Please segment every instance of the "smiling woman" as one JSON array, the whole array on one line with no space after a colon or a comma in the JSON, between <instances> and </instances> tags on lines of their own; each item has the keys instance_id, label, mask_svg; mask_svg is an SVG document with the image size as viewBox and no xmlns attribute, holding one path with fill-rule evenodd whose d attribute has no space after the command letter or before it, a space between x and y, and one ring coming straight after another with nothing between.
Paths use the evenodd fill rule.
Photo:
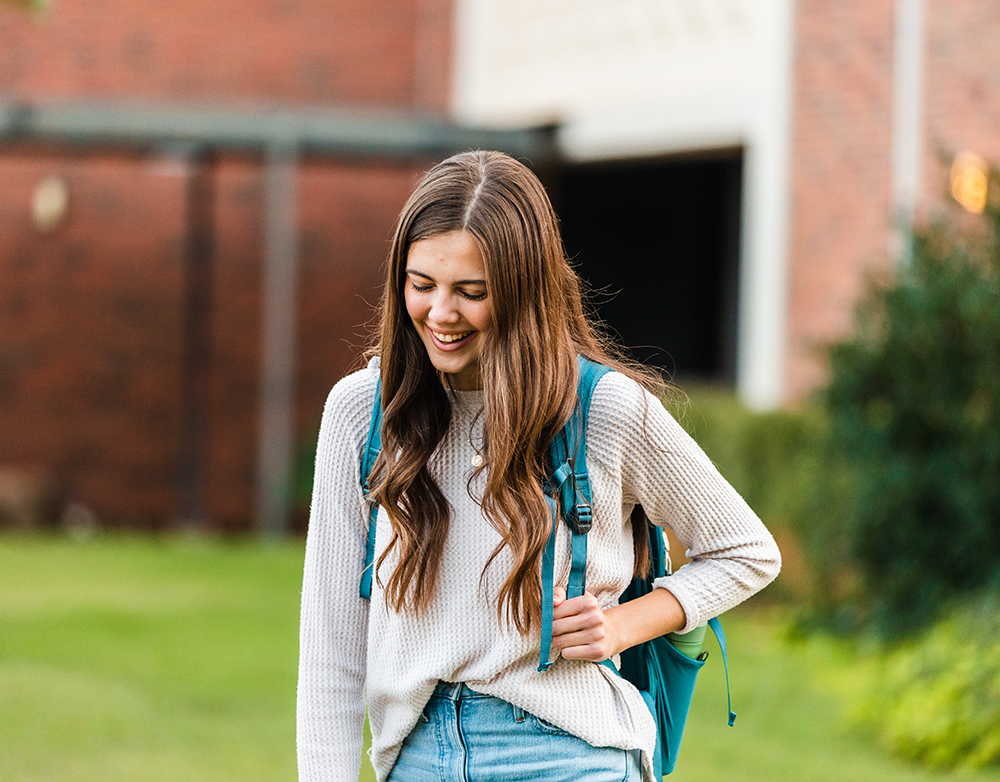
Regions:
<instances>
[{"instance_id":1,"label":"smiling woman","mask_svg":"<svg viewBox=\"0 0 1000 782\"><path fill-rule=\"evenodd\" d=\"M638 689L598 664L637 644L673 631L689 631L763 587L776 574L780 557L767 530L653 395L663 387L656 374L618 359L618 352L600 339L585 316L578 278L566 260L554 210L537 177L522 164L498 152L470 152L447 159L427 173L402 209L390 248L377 343L368 367L341 380L329 395L320 431L303 587L298 708L300 782L357 780L366 705L371 727L373 767L380 782L543 780L556 782L652 782L656 725ZM585 594L566 599L570 551L564 518L555 525L542 477L550 474L549 449L576 409L579 357L607 366L590 399L587 446L593 502ZM672 527L693 561L642 597L619 605L619 597L641 563L633 552L646 550L646 522L632 530L631 511L640 503L653 523ZM363 491L360 482L361 449L374 425L380 425L381 448ZM541 575L543 552L554 534L556 583L543 594ZM538 675L543 621L557 654ZM365 570L368 528L374 529L372 574ZM363 573L372 575L369 602L358 593ZM370 528L367 502L379 508ZM378 393L382 418L372 423Z\"/></svg>"},{"instance_id":2,"label":"smiling woman","mask_svg":"<svg viewBox=\"0 0 1000 782\"><path fill-rule=\"evenodd\" d=\"M410 247L406 268L407 283L404 295L407 312L426 349L430 360L435 369L447 375L453 388L460 390L472 390L480 388L479 360L482 347L482 336L489 328L491 316L483 257L472 234L464 230L450 232L418 241Z\"/></svg>"}]
</instances>

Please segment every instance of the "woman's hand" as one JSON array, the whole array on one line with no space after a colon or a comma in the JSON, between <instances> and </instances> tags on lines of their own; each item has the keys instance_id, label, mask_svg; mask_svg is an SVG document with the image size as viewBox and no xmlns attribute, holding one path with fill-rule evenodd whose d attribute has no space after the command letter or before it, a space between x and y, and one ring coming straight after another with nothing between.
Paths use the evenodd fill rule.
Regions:
<instances>
[{"instance_id":1,"label":"woman's hand","mask_svg":"<svg viewBox=\"0 0 1000 782\"><path fill-rule=\"evenodd\" d=\"M647 595L603 611L595 597L587 591L580 597L567 600L565 587L555 587L553 605L552 646L561 650L564 658L598 662L610 658L635 645L685 627L686 621L684 610L673 594L665 589L654 589Z\"/></svg>"},{"instance_id":2,"label":"woman's hand","mask_svg":"<svg viewBox=\"0 0 1000 782\"><path fill-rule=\"evenodd\" d=\"M621 651L616 645L617 637L613 624L594 596L588 592L579 597L567 600L565 587L555 587L552 635L552 647L560 649L564 658L593 661L606 660Z\"/></svg>"}]
</instances>

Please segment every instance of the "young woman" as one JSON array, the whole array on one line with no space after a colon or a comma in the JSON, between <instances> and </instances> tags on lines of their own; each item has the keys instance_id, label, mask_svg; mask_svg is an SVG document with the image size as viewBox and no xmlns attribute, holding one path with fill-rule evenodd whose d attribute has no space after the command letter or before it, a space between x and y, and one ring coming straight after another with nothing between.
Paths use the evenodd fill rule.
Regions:
<instances>
[{"instance_id":1,"label":"young woman","mask_svg":"<svg viewBox=\"0 0 1000 782\"><path fill-rule=\"evenodd\" d=\"M777 575L780 556L766 528L652 394L656 376L622 363L597 336L584 315L578 278L565 259L556 219L542 184L525 166L498 152L473 152L446 159L424 177L401 212L389 256L378 343L368 367L339 381L327 400L320 435L303 585L298 711L298 753L300 782L354 782L358 777L366 705L372 731L372 762L380 782L532 780L590 782L652 779L653 720L635 687L597 663L670 630L685 632L747 598ZM540 560L553 525L542 487L549 444L576 405L577 354L617 369L601 378L591 400L586 452L594 500L585 596L565 601L570 541L564 523L558 529L555 596L541 595ZM671 527L693 560L643 598L617 605L635 566L630 512L639 503L655 524ZM382 451L370 484L378 509L374 586L370 602L358 596L369 517L358 474L380 376L383 410ZM538 673L542 603L554 598L553 655L561 657L545 673Z\"/></svg>"}]
</instances>

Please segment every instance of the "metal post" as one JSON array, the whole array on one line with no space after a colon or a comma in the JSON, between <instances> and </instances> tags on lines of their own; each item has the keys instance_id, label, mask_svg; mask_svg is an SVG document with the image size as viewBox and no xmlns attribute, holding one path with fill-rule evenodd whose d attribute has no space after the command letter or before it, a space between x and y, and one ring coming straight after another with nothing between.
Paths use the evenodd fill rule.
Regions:
<instances>
[{"instance_id":1,"label":"metal post","mask_svg":"<svg viewBox=\"0 0 1000 782\"><path fill-rule=\"evenodd\" d=\"M205 527L207 518L206 501L207 430L211 357L212 276L214 249L214 153L198 148L190 147L179 152L186 165L186 214L184 244L184 270L182 314L182 340L180 409L180 435L178 471L178 523L182 528L200 530Z\"/></svg>"},{"instance_id":2,"label":"metal post","mask_svg":"<svg viewBox=\"0 0 1000 782\"><path fill-rule=\"evenodd\" d=\"M272 142L265 152L265 254L262 287L262 330L256 519L258 532L263 536L276 537L288 533L289 495L294 444L293 431L296 355L297 213L296 195L297 149L293 143Z\"/></svg>"}]
</instances>

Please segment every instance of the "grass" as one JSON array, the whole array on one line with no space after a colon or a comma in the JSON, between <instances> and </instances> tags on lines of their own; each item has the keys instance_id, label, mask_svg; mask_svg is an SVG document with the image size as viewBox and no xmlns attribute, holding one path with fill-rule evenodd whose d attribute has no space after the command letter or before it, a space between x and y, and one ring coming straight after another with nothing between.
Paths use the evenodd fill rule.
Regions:
<instances>
[{"instance_id":1,"label":"grass","mask_svg":"<svg viewBox=\"0 0 1000 782\"><path fill-rule=\"evenodd\" d=\"M0 779L4 782L242 782L295 780L294 705L302 541L270 546L192 539L98 538L80 545L64 539L0 536ZM771 607L766 611L738 610L726 617L735 710L740 715L735 728L726 727L725 687L717 649L701 675L678 766L670 782L746 781L844 782L950 780L1000 782L1000 770L966 775L925 771L888 756L867 736L844 725L837 695L852 683L853 661L818 643L793 645L781 640L781 616Z\"/></svg>"},{"instance_id":2,"label":"grass","mask_svg":"<svg viewBox=\"0 0 1000 782\"><path fill-rule=\"evenodd\" d=\"M230 545L190 540L113 539L79 545L63 540L0 538L0 779L10 782L45 782L223 780L294 780L294 701L301 544L265 548L247 544Z\"/></svg>"}]
</instances>

